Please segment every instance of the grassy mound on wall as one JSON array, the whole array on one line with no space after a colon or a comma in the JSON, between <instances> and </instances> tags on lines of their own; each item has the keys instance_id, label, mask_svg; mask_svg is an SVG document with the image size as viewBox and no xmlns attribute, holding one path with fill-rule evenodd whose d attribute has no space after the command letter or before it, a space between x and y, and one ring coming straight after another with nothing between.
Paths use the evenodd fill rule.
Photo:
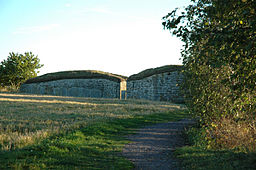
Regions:
<instances>
[{"instance_id":1,"label":"grassy mound on wall","mask_svg":"<svg viewBox=\"0 0 256 170\"><path fill-rule=\"evenodd\" d=\"M80 70L76 71L66 71L60 72L50 73L40 76L30 79L25 82L25 84L36 83L52 81L66 79L105 79L117 82L119 82L127 79L127 77L119 75L109 73L101 71L91 70Z\"/></svg>"},{"instance_id":2,"label":"grassy mound on wall","mask_svg":"<svg viewBox=\"0 0 256 170\"><path fill-rule=\"evenodd\" d=\"M151 76L157 74L166 73L164 72L169 72L180 71L182 69L182 65L168 65L164 66L155 68L148 69L141 72L137 74L131 75L127 80L127 81L138 80Z\"/></svg>"}]
</instances>

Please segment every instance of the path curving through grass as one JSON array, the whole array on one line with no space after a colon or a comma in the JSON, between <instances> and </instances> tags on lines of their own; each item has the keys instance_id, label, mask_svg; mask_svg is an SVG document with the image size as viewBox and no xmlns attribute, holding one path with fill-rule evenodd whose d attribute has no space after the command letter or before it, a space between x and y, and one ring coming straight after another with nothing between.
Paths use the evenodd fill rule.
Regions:
<instances>
[{"instance_id":1,"label":"path curving through grass","mask_svg":"<svg viewBox=\"0 0 256 170\"><path fill-rule=\"evenodd\" d=\"M128 160L121 155L122 148L130 141L125 136L134 133L134 129L137 129L149 125L171 121L176 121L184 118L188 116L185 107L181 105L172 104L167 102L156 102L137 100L98 99L46 96L5 93L0 93L0 169L133 169L134 165Z\"/></svg>"},{"instance_id":2,"label":"path curving through grass","mask_svg":"<svg viewBox=\"0 0 256 170\"><path fill-rule=\"evenodd\" d=\"M128 139L133 142L126 144L122 152L123 155L130 160L135 164L135 170L154 170L158 169L165 170L176 170L180 169L176 159L173 155L174 150L178 147L181 147L185 145L184 140L182 136L182 132L184 128L194 124L195 121L188 119L182 119L182 120L174 122L160 123L139 129L135 135L129 135Z\"/></svg>"}]
</instances>

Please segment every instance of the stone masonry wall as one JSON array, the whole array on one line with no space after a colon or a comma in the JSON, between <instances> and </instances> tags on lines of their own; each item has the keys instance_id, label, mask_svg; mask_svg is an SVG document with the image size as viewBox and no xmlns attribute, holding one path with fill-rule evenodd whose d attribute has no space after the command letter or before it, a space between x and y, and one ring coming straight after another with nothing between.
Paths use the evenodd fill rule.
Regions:
<instances>
[{"instance_id":1,"label":"stone masonry wall","mask_svg":"<svg viewBox=\"0 0 256 170\"><path fill-rule=\"evenodd\" d=\"M182 77L181 73L177 71L172 71L174 72L168 72L157 74L138 80L133 80L127 81L127 98L130 99L143 99L161 101L169 101L177 103L183 103L184 99L180 92L178 85L178 83L182 81Z\"/></svg>"},{"instance_id":2,"label":"stone masonry wall","mask_svg":"<svg viewBox=\"0 0 256 170\"><path fill-rule=\"evenodd\" d=\"M120 98L120 83L118 82L113 81L105 79L64 79L62 80L58 80L38 83L24 84L21 86L20 91L25 93L40 94L54 95L65 96L84 97L103 98Z\"/></svg>"}]
</instances>

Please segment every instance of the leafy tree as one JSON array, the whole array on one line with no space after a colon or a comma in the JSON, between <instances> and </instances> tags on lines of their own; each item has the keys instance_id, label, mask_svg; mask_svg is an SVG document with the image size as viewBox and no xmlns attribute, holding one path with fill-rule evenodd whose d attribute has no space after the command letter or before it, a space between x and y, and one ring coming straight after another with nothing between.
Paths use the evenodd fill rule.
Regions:
<instances>
[{"instance_id":1,"label":"leafy tree","mask_svg":"<svg viewBox=\"0 0 256 170\"><path fill-rule=\"evenodd\" d=\"M215 127L214 122L218 122L224 118L231 118L236 121L241 120L246 120L250 121L255 119L256 111L256 15L256 0L191 0L191 4L182 10L176 9L167 15L163 17L163 24L164 28L169 30L174 35L180 38L184 43L184 48L182 52L185 78L183 88L187 101L187 105L193 114L200 117L204 125L208 127Z\"/></svg>"},{"instance_id":2,"label":"leafy tree","mask_svg":"<svg viewBox=\"0 0 256 170\"><path fill-rule=\"evenodd\" d=\"M40 72L35 70L42 68L40 67L44 66L38 63L40 62L39 58L30 52L25 52L25 54L20 54L16 53L16 54L12 52L13 53L9 53L9 55L7 59L1 62L0 67L0 82L1 86L11 86L18 87L28 79L38 76L36 74Z\"/></svg>"}]
</instances>

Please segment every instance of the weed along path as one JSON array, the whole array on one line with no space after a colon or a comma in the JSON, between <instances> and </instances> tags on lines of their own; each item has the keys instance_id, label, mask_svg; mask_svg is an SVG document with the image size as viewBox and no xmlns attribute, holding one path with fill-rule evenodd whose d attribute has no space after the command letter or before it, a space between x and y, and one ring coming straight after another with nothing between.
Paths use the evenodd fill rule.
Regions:
<instances>
[{"instance_id":1,"label":"weed along path","mask_svg":"<svg viewBox=\"0 0 256 170\"><path fill-rule=\"evenodd\" d=\"M179 169L176 161L173 156L173 152L177 146L178 147L184 146L184 141L181 135L182 130L186 127L195 123L193 120L186 119L182 119L182 120L175 122L161 123L139 129L135 135L129 135L127 138L133 142L126 144L122 152L123 156L133 162L135 166L135 170L174 170Z\"/></svg>"}]
</instances>

